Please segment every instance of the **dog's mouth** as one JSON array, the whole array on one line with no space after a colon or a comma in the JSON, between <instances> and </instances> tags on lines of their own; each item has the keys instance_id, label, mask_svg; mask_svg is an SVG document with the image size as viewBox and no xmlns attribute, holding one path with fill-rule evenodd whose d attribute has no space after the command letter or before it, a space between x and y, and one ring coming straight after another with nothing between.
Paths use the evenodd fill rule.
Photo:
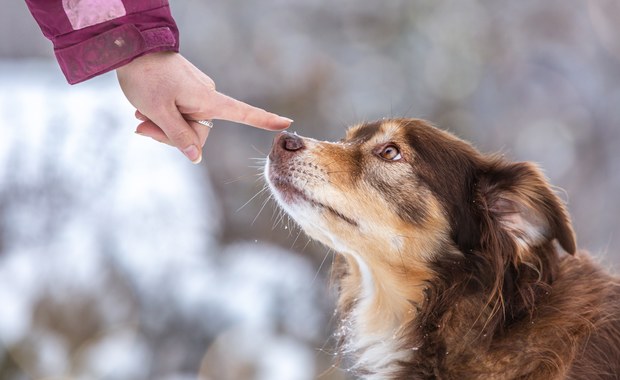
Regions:
<instances>
[{"instance_id":1,"label":"dog's mouth","mask_svg":"<svg viewBox=\"0 0 620 380\"><path fill-rule=\"evenodd\" d=\"M350 225L357 227L358 223L353 219L345 215L331 206L325 204L312 197L305 191L299 188L292 183L287 178L283 178L272 170L270 170L268 180L273 190L277 191L280 200L287 205L293 205L297 203L304 203L317 209L324 210Z\"/></svg>"},{"instance_id":2,"label":"dog's mouth","mask_svg":"<svg viewBox=\"0 0 620 380\"><path fill-rule=\"evenodd\" d=\"M321 206L321 204L310 197L305 192L294 185L288 180L281 177L270 172L269 178L269 182L275 190L277 190L279 195L283 202L290 205L294 204L300 201L303 202L318 206Z\"/></svg>"}]
</instances>

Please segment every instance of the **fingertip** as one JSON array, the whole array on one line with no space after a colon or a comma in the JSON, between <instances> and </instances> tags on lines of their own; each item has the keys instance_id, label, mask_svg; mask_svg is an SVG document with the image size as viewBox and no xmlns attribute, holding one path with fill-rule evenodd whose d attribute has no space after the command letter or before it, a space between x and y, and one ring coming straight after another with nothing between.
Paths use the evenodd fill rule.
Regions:
<instances>
[{"instance_id":1,"label":"fingertip","mask_svg":"<svg viewBox=\"0 0 620 380\"><path fill-rule=\"evenodd\" d=\"M194 145L190 145L190 146L184 149L182 149L182 153L193 163L198 164L202 161L202 157L201 150L199 149Z\"/></svg>"},{"instance_id":2,"label":"fingertip","mask_svg":"<svg viewBox=\"0 0 620 380\"><path fill-rule=\"evenodd\" d=\"M148 132L150 128L151 130L152 128L153 127L149 128L151 126L147 126L147 122L141 122L137 127L135 131L135 133L143 136L148 136Z\"/></svg>"},{"instance_id":3,"label":"fingertip","mask_svg":"<svg viewBox=\"0 0 620 380\"><path fill-rule=\"evenodd\" d=\"M135 133L140 135L149 137L153 137L153 135L161 135L160 130L155 124L149 121L142 121L137 127L135 131Z\"/></svg>"},{"instance_id":4,"label":"fingertip","mask_svg":"<svg viewBox=\"0 0 620 380\"><path fill-rule=\"evenodd\" d=\"M292 119L285 117L274 115L275 116L274 120L270 123L268 130L269 129L276 131L280 131L289 128L294 121Z\"/></svg>"}]
</instances>

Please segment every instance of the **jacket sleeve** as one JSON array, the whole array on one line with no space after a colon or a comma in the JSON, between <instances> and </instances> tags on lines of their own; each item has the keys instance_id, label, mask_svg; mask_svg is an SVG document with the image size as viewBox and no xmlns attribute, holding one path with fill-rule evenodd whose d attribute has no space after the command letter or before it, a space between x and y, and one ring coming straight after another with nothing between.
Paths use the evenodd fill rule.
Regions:
<instances>
[{"instance_id":1,"label":"jacket sleeve","mask_svg":"<svg viewBox=\"0 0 620 380\"><path fill-rule=\"evenodd\" d=\"M56 58L69 83L75 84L119 67L144 54L164 50L179 51L179 35L177 27L171 15L168 0L26 0L27 5L46 37L52 41Z\"/></svg>"}]
</instances>

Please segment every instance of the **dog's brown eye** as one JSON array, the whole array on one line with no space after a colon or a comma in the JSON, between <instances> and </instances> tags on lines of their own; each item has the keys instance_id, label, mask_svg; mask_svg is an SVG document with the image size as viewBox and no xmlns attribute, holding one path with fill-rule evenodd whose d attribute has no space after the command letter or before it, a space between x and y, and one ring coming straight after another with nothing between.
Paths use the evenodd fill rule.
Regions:
<instances>
[{"instance_id":1,"label":"dog's brown eye","mask_svg":"<svg viewBox=\"0 0 620 380\"><path fill-rule=\"evenodd\" d=\"M385 160L394 161L400 160L402 158L399 149L394 145L388 145L382 149L379 153L379 156Z\"/></svg>"}]
</instances>

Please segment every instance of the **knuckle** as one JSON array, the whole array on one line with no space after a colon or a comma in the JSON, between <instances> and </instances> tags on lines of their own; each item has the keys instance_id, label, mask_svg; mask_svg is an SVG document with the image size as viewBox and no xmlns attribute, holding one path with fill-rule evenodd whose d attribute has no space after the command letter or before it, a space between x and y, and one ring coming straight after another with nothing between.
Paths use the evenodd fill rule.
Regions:
<instances>
[{"instance_id":1,"label":"knuckle","mask_svg":"<svg viewBox=\"0 0 620 380\"><path fill-rule=\"evenodd\" d=\"M244 123L248 122L250 120L251 116L250 112L247 110L242 110L241 112L240 110L239 117L240 121Z\"/></svg>"},{"instance_id":2,"label":"knuckle","mask_svg":"<svg viewBox=\"0 0 620 380\"><path fill-rule=\"evenodd\" d=\"M211 79L209 78L205 80L204 84L208 91L213 92L217 91L216 90L216 85L214 81Z\"/></svg>"}]
</instances>

